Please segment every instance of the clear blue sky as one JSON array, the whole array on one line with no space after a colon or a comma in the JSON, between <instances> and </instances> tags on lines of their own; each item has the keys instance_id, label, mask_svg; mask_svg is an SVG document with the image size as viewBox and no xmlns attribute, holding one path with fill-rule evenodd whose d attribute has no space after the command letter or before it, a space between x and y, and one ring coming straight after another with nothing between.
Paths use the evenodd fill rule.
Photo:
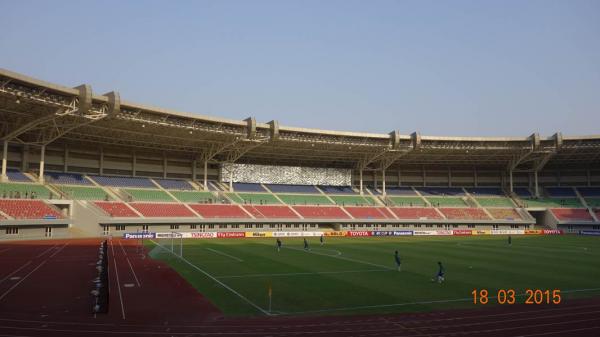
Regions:
<instances>
[{"instance_id":1,"label":"clear blue sky","mask_svg":"<svg viewBox=\"0 0 600 337\"><path fill-rule=\"evenodd\" d=\"M559 130L568 135L600 134L600 1L324 1L28 1L0 0L0 67L68 86L90 83L96 94L117 90L125 100L195 113L238 119L255 116L260 123L278 119L281 125L385 133L395 129L408 133L417 130L426 135L525 136L537 131L546 137Z\"/></svg>"}]
</instances>

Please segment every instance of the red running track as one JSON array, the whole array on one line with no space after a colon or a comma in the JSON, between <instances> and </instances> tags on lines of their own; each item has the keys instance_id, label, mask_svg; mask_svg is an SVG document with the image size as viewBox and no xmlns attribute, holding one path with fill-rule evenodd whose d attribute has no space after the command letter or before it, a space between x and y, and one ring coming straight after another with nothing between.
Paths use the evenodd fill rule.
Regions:
<instances>
[{"instance_id":1,"label":"red running track","mask_svg":"<svg viewBox=\"0 0 600 337\"><path fill-rule=\"evenodd\" d=\"M296 317L269 317L225 319L213 305L169 267L158 261L148 258L130 241L113 240L109 245L110 295L110 314L95 317L91 312L91 280L95 275L99 239L61 241L57 240L0 244L0 336L182 336L460 336L600 336L600 299L568 300L557 306L534 306L516 305L509 307L498 306L473 310L456 310L409 314L356 316Z\"/></svg>"}]
</instances>

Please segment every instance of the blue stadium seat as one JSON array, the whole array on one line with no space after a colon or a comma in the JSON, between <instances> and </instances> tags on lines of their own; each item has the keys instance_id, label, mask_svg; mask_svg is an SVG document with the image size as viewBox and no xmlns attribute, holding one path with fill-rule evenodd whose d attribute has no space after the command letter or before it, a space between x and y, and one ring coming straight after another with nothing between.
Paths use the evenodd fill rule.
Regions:
<instances>
[{"instance_id":1,"label":"blue stadium seat","mask_svg":"<svg viewBox=\"0 0 600 337\"><path fill-rule=\"evenodd\" d=\"M577 187L578 190L583 197L600 197L600 187Z\"/></svg>"},{"instance_id":2,"label":"blue stadium seat","mask_svg":"<svg viewBox=\"0 0 600 337\"><path fill-rule=\"evenodd\" d=\"M532 195L528 188L524 187L515 187L517 188L513 188L514 193L515 193L520 197L524 198L528 198L532 197Z\"/></svg>"},{"instance_id":3,"label":"blue stadium seat","mask_svg":"<svg viewBox=\"0 0 600 337\"><path fill-rule=\"evenodd\" d=\"M92 183L83 176L84 175L73 173L52 172L48 172L44 175L47 182L58 184L64 184L71 185L69 184L80 185L92 185Z\"/></svg>"},{"instance_id":4,"label":"blue stadium seat","mask_svg":"<svg viewBox=\"0 0 600 337\"><path fill-rule=\"evenodd\" d=\"M265 186L274 193L295 193L316 194L321 193L312 185L302 185L280 184L269 184Z\"/></svg>"},{"instance_id":5,"label":"blue stadium seat","mask_svg":"<svg viewBox=\"0 0 600 337\"><path fill-rule=\"evenodd\" d=\"M170 179L156 179L155 177L154 181L159 184L159 185L165 189L174 190L194 190L193 186L188 183L188 182L184 180Z\"/></svg>"},{"instance_id":6,"label":"blue stadium seat","mask_svg":"<svg viewBox=\"0 0 600 337\"><path fill-rule=\"evenodd\" d=\"M431 196L459 196L464 195L464 190L463 192L462 188L456 187L416 187L416 188L422 195Z\"/></svg>"},{"instance_id":7,"label":"blue stadium seat","mask_svg":"<svg viewBox=\"0 0 600 337\"><path fill-rule=\"evenodd\" d=\"M389 186L391 187L386 187L386 193L392 195L400 195L411 196L415 196L417 195L415 191L410 187L404 187L392 186L394 187Z\"/></svg>"},{"instance_id":8,"label":"blue stadium seat","mask_svg":"<svg viewBox=\"0 0 600 337\"><path fill-rule=\"evenodd\" d=\"M8 168L6 173L9 180L12 181L31 182L32 180L20 171L16 169L12 169Z\"/></svg>"},{"instance_id":9,"label":"blue stadium seat","mask_svg":"<svg viewBox=\"0 0 600 337\"><path fill-rule=\"evenodd\" d=\"M266 192L266 191L260 184L252 183L233 183L233 187L234 191L239 192Z\"/></svg>"},{"instance_id":10,"label":"blue stadium seat","mask_svg":"<svg viewBox=\"0 0 600 337\"><path fill-rule=\"evenodd\" d=\"M553 198L560 197L575 197L577 196L573 188L569 187L547 187L545 190L550 197L555 197Z\"/></svg>"},{"instance_id":11,"label":"blue stadium seat","mask_svg":"<svg viewBox=\"0 0 600 337\"><path fill-rule=\"evenodd\" d=\"M101 176L91 175L93 176L88 176L99 184L104 186L127 187L134 187L153 188L157 188L150 179L146 178L132 177L104 176Z\"/></svg>"},{"instance_id":12,"label":"blue stadium seat","mask_svg":"<svg viewBox=\"0 0 600 337\"><path fill-rule=\"evenodd\" d=\"M500 187L469 187L471 188L466 188L467 192L468 192L474 196L503 196L505 195L503 191Z\"/></svg>"},{"instance_id":13,"label":"blue stadium seat","mask_svg":"<svg viewBox=\"0 0 600 337\"><path fill-rule=\"evenodd\" d=\"M351 187L352 186L338 186L322 185L317 186L325 193L328 194L356 194Z\"/></svg>"}]
</instances>

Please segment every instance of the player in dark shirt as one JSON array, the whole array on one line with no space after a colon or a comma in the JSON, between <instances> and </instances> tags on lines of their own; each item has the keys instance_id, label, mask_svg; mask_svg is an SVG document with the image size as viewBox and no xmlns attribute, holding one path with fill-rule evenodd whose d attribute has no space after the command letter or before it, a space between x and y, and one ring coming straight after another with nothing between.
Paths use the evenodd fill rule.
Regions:
<instances>
[{"instance_id":1,"label":"player in dark shirt","mask_svg":"<svg viewBox=\"0 0 600 337\"><path fill-rule=\"evenodd\" d=\"M394 254L394 256L395 262L397 266L397 269L400 273L401 269L401 259L399 255L398 250L396 250Z\"/></svg>"},{"instance_id":2,"label":"player in dark shirt","mask_svg":"<svg viewBox=\"0 0 600 337\"><path fill-rule=\"evenodd\" d=\"M279 252L281 250L282 244L281 240L278 237L276 241L277 251Z\"/></svg>"}]
</instances>

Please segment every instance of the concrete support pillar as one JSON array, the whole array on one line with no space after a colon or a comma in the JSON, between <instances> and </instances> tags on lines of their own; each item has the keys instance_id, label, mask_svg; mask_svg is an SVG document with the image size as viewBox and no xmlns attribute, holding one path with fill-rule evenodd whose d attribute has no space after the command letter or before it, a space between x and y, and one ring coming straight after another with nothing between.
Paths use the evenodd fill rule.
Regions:
<instances>
[{"instance_id":1,"label":"concrete support pillar","mask_svg":"<svg viewBox=\"0 0 600 337\"><path fill-rule=\"evenodd\" d=\"M231 165L229 173L229 191L232 192L233 192L233 168Z\"/></svg>"},{"instance_id":2,"label":"concrete support pillar","mask_svg":"<svg viewBox=\"0 0 600 337\"><path fill-rule=\"evenodd\" d=\"M203 180L204 190L207 191L208 191L208 160L204 160L203 175Z\"/></svg>"},{"instance_id":3,"label":"concrete support pillar","mask_svg":"<svg viewBox=\"0 0 600 337\"><path fill-rule=\"evenodd\" d=\"M359 171L359 187L360 195L363 195L363 171L361 168Z\"/></svg>"},{"instance_id":4,"label":"concrete support pillar","mask_svg":"<svg viewBox=\"0 0 600 337\"><path fill-rule=\"evenodd\" d=\"M192 180L195 181L197 176L197 161L195 158L192 162L192 169L191 167L192 175Z\"/></svg>"},{"instance_id":5,"label":"concrete support pillar","mask_svg":"<svg viewBox=\"0 0 600 337\"><path fill-rule=\"evenodd\" d=\"M102 175L103 175L104 165L104 153L103 148L100 148L99 166L99 174Z\"/></svg>"},{"instance_id":6,"label":"concrete support pillar","mask_svg":"<svg viewBox=\"0 0 600 337\"><path fill-rule=\"evenodd\" d=\"M22 149L21 167L21 171L24 172L26 172L28 168L29 154L29 145L24 145Z\"/></svg>"},{"instance_id":7,"label":"concrete support pillar","mask_svg":"<svg viewBox=\"0 0 600 337\"><path fill-rule=\"evenodd\" d=\"M534 171L534 188L535 196L537 197L541 196L539 195L538 178L538 172L536 171Z\"/></svg>"},{"instance_id":8,"label":"concrete support pillar","mask_svg":"<svg viewBox=\"0 0 600 337\"><path fill-rule=\"evenodd\" d=\"M39 171L38 182L40 183L44 183L44 174L45 154L45 146L44 144L41 148L40 156Z\"/></svg>"},{"instance_id":9,"label":"concrete support pillar","mask_svg":"<svg viewBox=\"0 0 600 337\"><path fill-rule=\"evenodd\" d=\"M66 145L65 146L64 150L63 163L63 172L67 172L68 170L68 165L69 151Z\"/></svg>"},{"instance_id":10,"label":"concrete support pillar","mask_svg":"<svg viewBox=\"0 0 600 337\"><path fill-rule=\"evenodd\" d=\"M402 185L401 180L402 174L401 176L401 171L399 168L398 173L398 187L401 187Z\"/></svg>"},{"instance_id":11,"label":"concrete support pillar","mask_svg":"<svg viewBox=\"0 0 600 337\"><path fill-rule=\"evenodd\" d=\"M382 169L382 194L385 198L386 194L386 170L384 169Z\"/></svg>"},{"instance_id":12,"label":"concrete support pillar","mask_svg":"<svg viewBox=\"0 0 600 337\"><path fill-rule=\"evenodd\" d=\"M557 170L556 175L557 186L561 186L561 174L559 170Z\"/></svg>"},{"instance_id":13,"label":"concrete support pillar","mask_svg":"<svg viewBox=\"0 0 600 337\"><path fill-rule=\"evenodd\" d=\"M137 157L135 152L133 152L132 155L132 176L135 177L136 175L137 163Z\"/></svg>"},{"instance_id":14,"label":"concrete support pillar","mask_svg":"<svg viewBox=\"0 0 600 337\"><path fill-rule=\"evenodd\" d=\"M163 178L167 179L167 170L168 162L166 154L167 153L163 154Z\"/></svg>"},{"instance_id":15,"label":"concrete support pillar","mask_svg":"<svg viewBox=\"0 0 600 337\"><path fill-rule=\"evenodd\" d=\"M0 181L7 181L8 179L6 172L7 172L7 166L8 146L8 141L4 139L3 146L2 166L1 170Z\"/></svg>"},{"instance_id":16,"label":"concrete support pillar","mask_svg":"<svg viewBox=\"0 0 600 337\"><path fill-rule=\"evenodd\" d=\"M423 181L423 185L424 187L427 186L426 183L426 172L424 166L423 168L422 177Z\"/></svg>"},{"instance_id":17,"label":"concrete support pillar","mask_svg":"<svg viewBox=\"0 0 600 337\"><path fill-rule=\"evenodd\" d=\"M376 191L377 187L377 173L374 169L373 174L373 183L374 185L373 187Z\"/></svg>"},{"instance_id":18,"label":"concrete support pillar","mask_svg":"<svg viewBox=\"0 0 600 337\"><path fill-rule=\"evenodd\" d=\"M591 172L588 168L588 170L586 170L587 178L587 185L588 187L591 186Z\"/></svg>"},{"instance_id":19,"label":"concrete support pillar","mask_svg":"<svg viewBox=\"0 0 600 337\"><path fill-rule=\"evenodd\" d=\"M450 166L448 169L448 186L451 187L452 187L452 174Z\"/></svg>"},{"instance_id":20,"label":"concrete support pillar","mask_svg":"<svg viewBox=\"0 0 600 337\"><path fill-rule=\"evenodd\" d=\"M509 190L511 193L514 192L513 177L513 172L511 168L509 171Z\"/></svg>"},{"instance_id":21,"label":"concrete support pillar","mask_svg":"<svg viewBox=\"0 0 600 337\"><path fill-rule=\"evenodd\" d=\"M474 186L477 187L478 187L478 177L477 170L475 167L473 172L474 176L473 175L474 182Z\"/></svg>"}]
</instances>

